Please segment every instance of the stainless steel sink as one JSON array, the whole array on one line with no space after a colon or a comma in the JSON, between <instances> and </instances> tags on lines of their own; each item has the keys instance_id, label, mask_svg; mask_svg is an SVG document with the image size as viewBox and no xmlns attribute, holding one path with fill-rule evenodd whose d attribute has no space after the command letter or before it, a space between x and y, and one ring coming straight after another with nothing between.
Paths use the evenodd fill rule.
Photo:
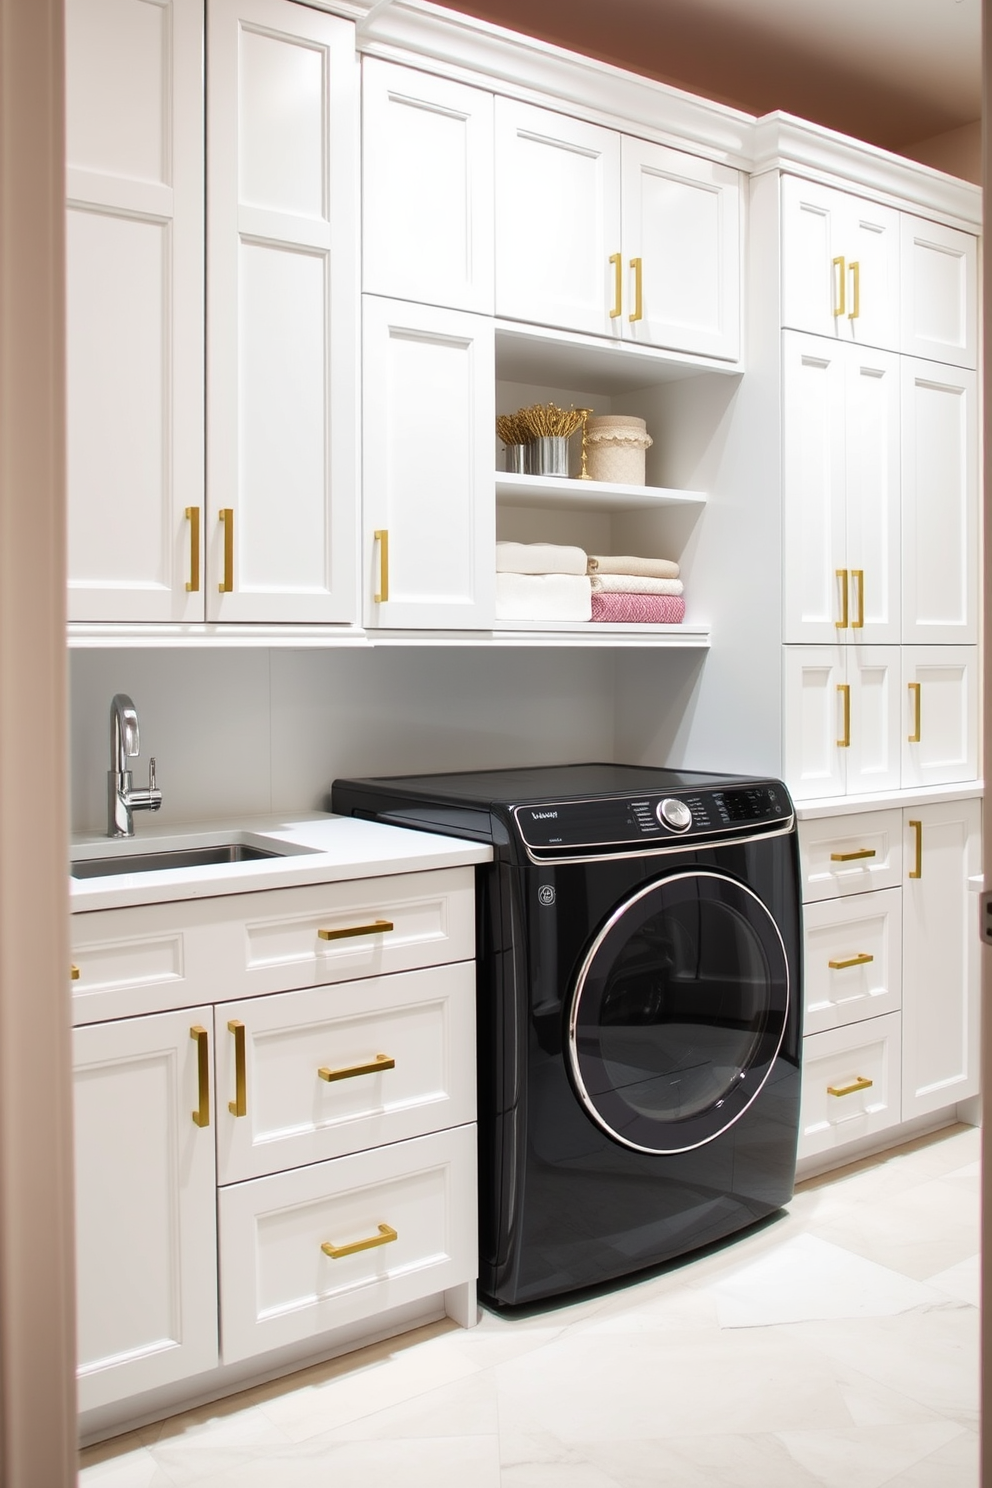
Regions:
<instances>
[{"instance_id":1,"label":"stainless steel sink","mask_svg":"<svg viewBox=\"0 0 992 1488\"><path fill-rule=\"evenodd\" d=\"M201 866L240 863L284 856L282 852L262 848L242 842L143 853L120 853L112 856L80 858L70 862L71 877L82 879L131 873L152 872ZM295 850L288 847L287 852L291 854Z\"/></svg>"}]
</instances>

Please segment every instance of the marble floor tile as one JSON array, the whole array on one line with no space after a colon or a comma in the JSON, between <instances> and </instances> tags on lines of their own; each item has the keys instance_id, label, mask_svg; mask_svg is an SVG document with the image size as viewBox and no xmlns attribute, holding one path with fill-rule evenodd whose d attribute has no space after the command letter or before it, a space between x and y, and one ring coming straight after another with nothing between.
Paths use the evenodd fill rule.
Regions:
<instances>
[{"instance_id":1,"label":"marble floor tile","mask_svg":"<svg viewBox=\"0 0 992 1488\"><path fill-rule=\"evenodd\" d=\"M920 1281L953 1266L978 1252L980 1243L977 1195L943 1177L922 1183L891 1198L860 1202L857 1206L817 1220L817 1235Z\"/></svg>"},{"instance_id":2,"label":"marble floor tile","mask_svg":"<svg viewBox=\"0 0 992 1488\"><path fill-rule=\"evenodd\" d=\"M319 1439L330 1443L388 1438L398 1440L426 1437L465 1436L498 1436L499 1426L496 1382L491 1371L485 1370L430 1391L415 1398L355 1419Z\"/></svg>"},{"instance_id":3,"label":"marble floor tile","mask_svg":"<svg viewBox=\"0 0 992 1488\"><path fill-rule=\"evenodd\" d=\"M696 1436L654 1440L596 1442L586 1445L588 1459L610 1472L621 1488L822 1488L821 1482L799 1465L781 1441L773 1435L703 1434Z\"/></svg>"},{"instance_id":4,"label":"marble floor tile","mask_svg":"<svg viewBox=\"0 0 992 1488\"><path fill-rule=\"evenodd\" d=\"M928 1285L952 1298L965 1302L977 1309L981 1304L981 1257L977 1254L927 1279Z\"/></svg>"},{"instance_id":5,"label":"marble floor tile","mask_svg":"<svg viewBox=\"0 0 992 1488\"><path fill-rule=\"evenodd\" d=\"M966 1431L952 1441L906 1469L885 1480L884 1488L979 1488L980 1467L979 1458L979 1438L976 1432Z\"/></svg>"},{"instance_id":6,"label":"marble floor tile","mask_svg":"<svg viewBox=\"0 0 992 1488\"><path fill-rule=\"evenodd\" d=\"M121 1445L121 1439L84 1450L80 1455L79 1488L175 1488L174 1482L148 1450L138 1444L130 1447Z\"/></svg>"},{"instance_id":7,"label":"marble floor tile","mask_svg":"<svg viewBox=\"0 0 992 1488\"><path fill-rule=\"evenodd\" d=\"M815 1236L806 1234L788 1239L773 1252L731 1271L708 1288L716 1301L720 1326L726 1328L765 1326L816 1319L884 1316L942 1302L947 1295Z\"/></svg>"},{"instance_id":8,"label":"marble floor tile","mask_svg":"<svg viewBox=\"0 0 992 1488\"><path fill-rule=\"evenodd\" d=\"M841 1431L784 1433L779 1438L793 1459L826 1488L883 1488L895 1472L907 1470L966 1432L965 1428L952 1422L938 1421L913 1425L861 1427Z\"/></svg>"}]
</instances>

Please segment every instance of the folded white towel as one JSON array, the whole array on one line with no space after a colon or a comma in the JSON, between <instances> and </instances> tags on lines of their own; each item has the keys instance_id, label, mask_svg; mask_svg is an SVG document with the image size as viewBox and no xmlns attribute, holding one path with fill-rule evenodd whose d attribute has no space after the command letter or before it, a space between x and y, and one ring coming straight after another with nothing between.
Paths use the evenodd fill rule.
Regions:
<instances>
[{"instance_id":1,"label":"folded white towel","mask_svg":"<svg viewBox=\"0 0 992 1488\"><path fill-rule=\"evenodd\" d=\"M588 561L588 573L593 574L621 574L675 579L679 577L679 566L676 562L666 559L631 556L616 556L590 555Z\"/></svg>"},{"instance_id":2,"label":"folded white towel","mask_svg":"<svg viewBox=\"0 0 992 1488\"><path fill-rule=\"evenodd\" d=\"M680 597L684 591L683 581L676 578L657 578L633 575L615 574L600 575L596 574L591 577L592 592L660 594Z\"/></svg>"},{"instance_id":3,"label":"folded white towel","mask_svg":"<svg viewBox=\"0 0 992 1488\"><path fill-rule=\"evenodd\" d=\"M497 573L495 611L497 620L518 620L558 622L591 620L591 586L589 577L559 574L528 575L515 573Z\"/></svg>"},{"instance_id":4,"label":"folded white towel","mask_svg":"<svg viewBox=\"0 0 992 1488\"><path fill-rule=\"evenodd\" d=\"M587 553L578 547L539 543L496 542L496 571L531 575L548 574L586 575L587 570Z\"/></svg>"}]
</instances>

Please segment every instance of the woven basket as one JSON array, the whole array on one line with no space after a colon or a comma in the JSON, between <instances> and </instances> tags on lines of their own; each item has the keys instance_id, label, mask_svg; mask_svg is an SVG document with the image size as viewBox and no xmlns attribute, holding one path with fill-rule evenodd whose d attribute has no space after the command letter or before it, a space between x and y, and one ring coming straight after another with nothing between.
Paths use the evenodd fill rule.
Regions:
<instances>
[{"instance_id":1,"label":"woven basket","mask_svg":"<svg viewBox=\"0 0 992 1488\"><path fill-rule=\"evenodd\" d=\"M645 451L654 442L647 433L645 419L623 415L608 415L589 419L587 429L588 474L593 480L618 484L645 485Z\"/></svg>"}]
</instances>

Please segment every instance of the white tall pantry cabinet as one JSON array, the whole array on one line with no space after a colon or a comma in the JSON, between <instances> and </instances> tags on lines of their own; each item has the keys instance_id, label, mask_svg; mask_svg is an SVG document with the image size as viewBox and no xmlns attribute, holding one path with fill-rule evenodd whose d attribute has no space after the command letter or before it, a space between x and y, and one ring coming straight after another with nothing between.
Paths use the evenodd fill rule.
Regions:
<instances>
[{"instance_id":1,"label":"white tall pantry cabinet","mask_svg":"<svg viewBox=\"0 0 992 1488\"><path fill-rule=\"evenodd\" d=\"M617 749L653 765L759 770L786 778L800 815L806 930L806 1045L801 1159L825 1166L948 1119L977 1092L979 800L978 193L962 183L780 114L759 120L413 0L316 6L273 0L67 0L69 611L73 644L403 645L414 669L420 644L616 647ZM308 902L285 920L287 970L258 978L238 962L252 936L202 964L176 962L181 926L124 937L140 1000L127 1001L107 927L75 927L95 996L76 1031L81 1402L103 1422L188 1381L313 1347L344 1319L356 1339L386 1315L397 1328L427 1293L468 1321L473 1259L471 888L464 881L458 947L337 974ZM682 627L496 624L496 536L679 557L689 611ZM648 418L647 486L531 479L498 469L494 414L547 399ZM624 673L622 647L645 653L644 676Z\"/></svg>"}]
</instances>

